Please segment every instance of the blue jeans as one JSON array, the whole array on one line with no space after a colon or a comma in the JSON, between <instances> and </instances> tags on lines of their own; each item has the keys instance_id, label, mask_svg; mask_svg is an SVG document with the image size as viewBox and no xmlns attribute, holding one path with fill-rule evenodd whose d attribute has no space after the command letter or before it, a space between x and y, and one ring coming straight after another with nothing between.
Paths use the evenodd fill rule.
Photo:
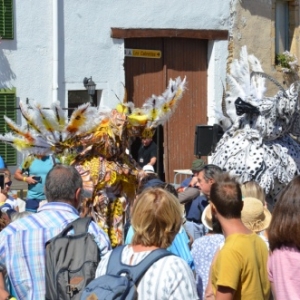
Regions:
<instances>
[{"instance_id":1,"label":"blue jeans","mask_svg":"<svg viewBox=\"0 0 300 300\"><path fill-rule=\"evenodd\" d=\"M185 228L188 233L194 240L207 234L208 230L203 224L199 224L192 221L186 221L184 225Z\"/></svg>"},{"instance_id":2,"label":"blue jeans","mask_svg":"<svg viewBox=\"0 0 300 300\"><path fill-rule=\"evenodd\" d=\"M39 203L43 200L37 199L27 199L26 201L26 205L25 209L26 211L37 212L38 207L39 209Z\"/></svg>"}]
</instances>

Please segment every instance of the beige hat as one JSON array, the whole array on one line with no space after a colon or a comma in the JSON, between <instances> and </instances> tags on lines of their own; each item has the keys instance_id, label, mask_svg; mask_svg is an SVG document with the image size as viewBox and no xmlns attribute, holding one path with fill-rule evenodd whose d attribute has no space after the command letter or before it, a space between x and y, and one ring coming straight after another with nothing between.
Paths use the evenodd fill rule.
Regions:
<instances>
[{"instance_id":1,"label":"beige hat","mask_svg":"<svg viewBox=\"0 0 300 300\"><path fill-rule=\"evenodd\" d=\"M268 228L271 221L271 214L269 210L265 207L263 205L261 201L255 198L250 197L246 197L242 199L244 204L241 214L241 217L242 221L247 228L255 232L259 232Z\"/></svg>"},{"instance_id":2,"label":"beige hat","mask_svg":"<svg viewBox=\"0 0 300 300\"><path fill-rule=\"evenodd\" d=\"M210 230L213 230L212 225L212 219L211 206L212 205L208 204L203 211L201 218L202 224Z\"/></svg>"}]
</instances>

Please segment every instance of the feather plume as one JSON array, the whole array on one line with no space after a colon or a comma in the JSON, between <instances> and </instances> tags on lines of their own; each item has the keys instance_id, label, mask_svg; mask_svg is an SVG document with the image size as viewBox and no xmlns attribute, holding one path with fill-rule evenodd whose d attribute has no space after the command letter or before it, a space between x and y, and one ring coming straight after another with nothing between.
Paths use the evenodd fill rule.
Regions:
<instances>
[{"instance_id":1,"label":"feather plume","mask_svg":"<svg viewBox=\"0 0 300 300\"><path fill-rule=\"evenodd\" d=\"M4 118L7 124L12 131L16 134L20 136L25 138L28 142L33 142L34 140L34 138L30 132L26 130L24 130L12 120L9 118L5 116L4 117Z\"/></svg>"},{"instance_id":2,"label":"feather plume","mask_svg":"<svg viewBox=\"0 0 300 300\"><path fill-rule=\"evenodd\" d=\"M248 58L251 70L252 71L250 75L251 81L251 94L255 97L253 98L259 99L259 100L263 98L266 90L265 82L265 78L261 76L252 76L253 72L263 72L262 66L261 65L258 59L253 55L249 55Z\"/></svg>"},{"instance_id":3,"label":"feather plume","mask_svg":"<svg viewBox=\"0 0 300 300\"><path fill-rule=\"evenodd\" d=\"M57 131L58 130L62 130L64 127L66 123L65 113L64 112L61 107L59 102L57 101L51 104L51 108L54 114L56 122L58 125Z\"/></svg>"},{"instance_id":4,"label":"feather plume","mask_svg":"<svg viewBox=\"0 0 300 300\"><path fill-rule=\"evenodd\" d=\"M239 97L242 99L244 99L246 98L246 94L242 87L237 81L236 79L229 74L228 74L226 78L227 82L228 85L231 92L231 96L236 99Z\"/></svg>"},{"instance_id":5,"label":"feather plume","mask_svg":"<svg viewBox=\"0 0 300 300\"><path fill-rule=\"evenodd\" d=\"M87 103L79 106L72 114L68 125L67 126L66 131L72 135L78 135L84 133L90 132L91 131L99 125L100 117L98 111L96 107L91 107L89 103Z\"/></svg>"},{"instance_id":6,"label":"feather plume","mask_svg":"<svg viewBox=\"0 0 300 300\"><path fill-rule=\"evenodd\" d=\"M73 134L79 132L79 129L83 126L84 126L87 121L86 111L90 105L91 104L87 103L80 106L73 112L71 116L70 121L66 129L66 131Z\"/></svg>"},{"instance_id":7,"label":"feather plume","mask_svg":"<svg viewBox=\"0 0 300 300\"><path fill-rule=\"evenodd\" d=\"M144 126L147 124L148 118L148 117L144 110L139 108L135 108L131 114L127 117L128 119L129 124L133 126Z\"/></svg>"},{"instance_id":8,"label":"feather plume","mask_svg":"<svg viewBox=\"0 0 300 300\"><path fill-rule=\"evenodd\" d=\"M183 92L185 89L186 81L186 77L181 81L180 77L179 77L174 81L171 79L170 79L168 88L167 89L163 94L163 95L166 99L166 102L170 109L173 111L175 110L179 100L182 98Z\"/></svg>"},{"instance_id":9,"label":"feather plume","mask_svg":"<svg viewBox=\"0 0 300 300\"><path fill-rule=\"evenodd\" d=\"M155 122L152 124L149 123L149 126L156 127L159 125L163 125L168 119L177 107L178 102L182 97L184 89L185 91L186 81L186 76L183 80L179 77L174 80L170 79L169 83L167 88L161 96L155 97L156 103L158 104L157 107L157 111L155 111L156 115Z\"/></svg>"},{"instance_id":10,"label":"feather plume","mask_svg":"<svg viewBox=\"0 0 300 300\"><path fill-rule=\"evenodd\" d=\"M231 76L235 78L239 83L245 94L245 95L249 95L250 93L250 73L248 59L248 55L246 45L241 48L240 54L240 58L239 60L235 59L231 65L230 72Z\"/></svg>"},{"instance_id":11,"label":"feather plume","mask_svg":"<svg viewBox=\"0 0 300 300\"><path fill-rule=\"evenodd\" d=\"M34 103L32 105L36 114L35 119L40 129L43 134L43 136L50 140L55 140L53 141L58 142L57 137L56 139L55 131L59 128L59 124L57 124L56 120L53 115L51 111L47 111L42 109L40 104Z\"/></svg>"},{"instance_id":12,"label":"feather plume","mask_svg":"<svg viewBox=\"0 0 300 300\"><path fill-rule=\"evenodd\" d=\"M151 126L155 120L156 122L160 116L161 112L161 108L164 103L164 98L155 96L156 95L151 95L153 96L149 99L147 99L145 103L142 107L142 108L147 116L148 120L148 126Z\"/></svg>"},{"instance_id":13,"label":"feather plume","mask_svg":"<svg viewBox=\"0 0 300 300\"><path fill-rule=\"evenodd\" d=\"M19 105L22 116L24 117L28 125L36 131L36 132L41 134L42 133L40 129L36 123L35 122L33 114L29 112L29 109L25 107L22 101L20 101Z\"/></svg>"},{"instance_id":14,"label":"feather plume","mask_svg":"<svg viewBox=\"0 0 300 300\"><path fill-rule=\"evenodd\" d=\"M59 102L57 101L51 104L51 109L53 113L54 118L54 122L53 124L54 128L57 132L53 135L57 137L55 139L60 142L64 141L63 140L63 135L62 131L63 131L66 124L66 121L65 114L62 109Z\"/></svg>"},{"instance_id":15,"label":"feather plume","mask_svg":"<svg viewBox=\"0 0 300 300\"><path fill-rule=\"evenodd\" d=\"M226 94L225 87L222 81L223 92L222 97L222 112L224 116L224 117L229 118L230 118L226 111L226 103L225 98L226 100Z\"/></svg>"},{"instance_id":16,"label":"feather plume","mask_svg":"<svg viewBox=\"0 0 300 300\"><path fill-rule=\"evenodd\" d=\"M283 93L283 94L287 99L288 97L288 95L287 95L285 90L278 81L274 79L274 78L270 76L265 73L261 72L252 72L251 74L251 78L253 76L260 76L267 79L277 86Z\"/></svg>"},{"instance_id":17,"label":"feather plume","mask_svg":"<svg viewBox=\"0 0 300 300\"><path fill-rule=\"evenodd\" d=\"M25 151L34 146L34 143L22 137L17 137L11 133L7 133L7 134L0 136L0 140L12 146L17 150L21 152Z\"/></svg>"}]
</instances>

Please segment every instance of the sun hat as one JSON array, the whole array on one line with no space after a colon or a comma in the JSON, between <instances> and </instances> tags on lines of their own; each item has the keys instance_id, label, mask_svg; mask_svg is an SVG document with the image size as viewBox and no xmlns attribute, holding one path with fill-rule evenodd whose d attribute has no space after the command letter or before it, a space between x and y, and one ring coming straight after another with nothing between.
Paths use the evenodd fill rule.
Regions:
<instances>
[{"instance_id":1,"label":"sun hat","mask_svg":"<svg viewBox=\"0 0 300 300\"><path fill-rule=\"evenodd\" d=\"M146 173L155 173L154 169L152 165L146 165L143 167L143 171Z\"/></svg>"},{"instance_id":2,"label":"sun hat","mask_svg":"<svg viewBox=\"0 0 300 300\"><path fill-rule=\"evenodd\" d=\"M201 171L204 167L205 166L205 162L201 159L197 159L193 161L191 169L193 171L197 171L197 172Z\"/></svg>"},{"instance_id":3,"label":"sun hat","mask_svg":"<svg viewBox=\"0 0 300 300\"><path fill-rule=\"evenodd\" d=\"M247 197L243 198L243 208L241 213L241 217L242 221L247 228L255 232L259 232L268 228L271 221L271 214L269 210L265 207L263 205L261 201L255 198L250 197Z\"/></svg>"},{"instance_id":4,"label":"sun hat","mask_svg":"<svg viewBox=\"0 0 300 300\"><path fill-rule=\"evenodd\" d=\"M201 218L202 224L207 228L210 230L213 230L212 224L212 220L211 205L208 204L203 211Z\"/></svg>"}]
</instances>

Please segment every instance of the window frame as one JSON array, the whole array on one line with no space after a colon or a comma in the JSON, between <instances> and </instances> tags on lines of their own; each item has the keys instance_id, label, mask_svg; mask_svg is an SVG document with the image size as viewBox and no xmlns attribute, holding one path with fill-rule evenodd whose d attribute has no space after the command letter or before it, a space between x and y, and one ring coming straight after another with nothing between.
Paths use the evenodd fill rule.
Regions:
<instances>
[{"instance_id":1,"label":"window frame","mask_svg":"<svg viewBox=\"0 0 300 300\"><path fill-rule=\"evenodd\" d=\"M14 39L14 13L13 0L0 0L0 37L3 39Z\"/></svg>"},{"instance_id":2,"label":"window frame","mask_svg":"<svg viewBox=\"0 0 300 300\"><path fill-rule=\"evenodd\" d=\"M0 123L0 134L4 134L11 131L8 126L3 117L5 115L11 119L15 122L17 122L17 106L16 89L15 88L11 89L0 89L0 108L1 112ZM0 141L0 154L7 165L8 166L13 166L17 165L17 150L8 144Z\"/></svg>"}]
</instances>

